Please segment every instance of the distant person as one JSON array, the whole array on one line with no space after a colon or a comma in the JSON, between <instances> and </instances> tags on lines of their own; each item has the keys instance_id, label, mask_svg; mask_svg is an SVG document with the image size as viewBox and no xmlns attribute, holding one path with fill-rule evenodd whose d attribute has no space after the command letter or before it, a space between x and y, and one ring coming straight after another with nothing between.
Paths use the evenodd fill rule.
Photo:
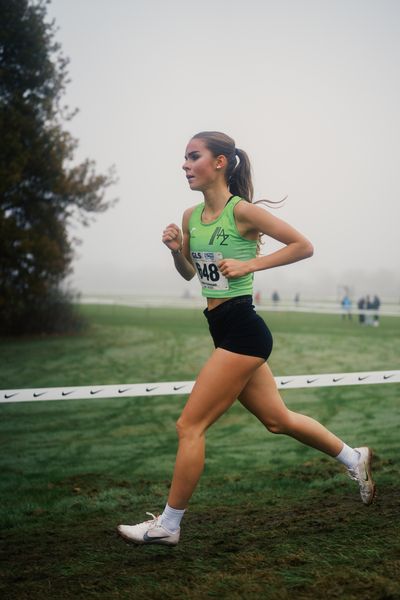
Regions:
<instances>
[{"instance_id":1,"label":"distant person","mask_svg":"<svg viewBox=\"0 0 400 600\"><path fill-rule=\"evenodd\" d=\"M373 325L375 326L379 326L379 311L381 302L380 301L379 296L375 295L372 301L372 308L375 312L374 316L373 317Z\"/></svg>"},{"instance_id":2,"label":"distant person","mask_svg":"<svg viewBox=\"0 0 400 600\"><path fill-rule=\"evenodd\" d=\"M296 293L294 298L294 302L296 307L299 306L300 300L300 294L298 293Z\"/></svg>"},{"instance_id":3,"label":"distant person","mask_svg":"<svg viewBox=\"0 0 400 600\"><path fill-rule=\"evenodd\" d=\"M372 314L373 306L373 302L369 295L367 295L366 300L366 308L367 310L365 318L365 324L369 326L372 326L374 322L373 313Z\"/></svg>"},{"instance_id":4,"label":"distant person","mask_svg":"<svg viewBox=\"0 0 400 600\"><path fill-rule=\"evenodd\" d=\"M346 315L350 321L352 318L351 310L352 304L350 297L346 294L343 298L341 303L343 311L342 316L343 319L347 318L346 317Z\"/></svg>"},{"instance_id":5,"label":"distant person","mask_svg":"<svg viewBox=\"0 0 400 600\"><path fill-rule=\"evenodd\" d=\"M122 537L137 544L155 543L175 546L179 541L181 520L203 471L205 456L205 435L207 430L237 399L272 432L285 434L334 458L345 465L351 478L358 482L363 503L371 504L375 489L371 473L372 452L368 447L351 448L314 419L288 409L280 396L272 373L266 362L272 350L272 336L267 326L252 306L253 274L304 259L312 255L312 244L291 226L252 202L253 190L248 155L236 147L233 138L218 132L203 132L194 136L187 145L183 167L190 188L203 194L204 201L184 211L182 229L172 222L163 232L162 241L171 251L176 270L185 280L191 280L197 273L207 305L204 312L216 348L200 372L177 424L179 447L167 503L162 515L136 525L119 525L118 530ZM260 234L269 235L283 244L282 248L266 256L259 255Z\"/></svg>"},{"instance_id":6,"label":"distant person","mask_svg":"<svg viewBox=\"0 0 400 600\"><path fill-rule=\"evenodd\" d=\"M260 291L257 291L254 297L255 301L256 306L257 305L260 305L261 301L261 295Z\"/></svg>"},{"instance_id":7,"label":"distant person","mask_svg":"<svg viewBox=\"0 0 400 600\"><path fill-rule=\"evenodd\" d=\"M272 295L272 300L275 305L277 305L279 303L280 299L279 293L276 291L274 291Z\"/></svg>"},{"instance_id":8,"label":"distant person","mask_svg":"<svg viewBox=\"0 0 400 600\"><path fill-rule=\"evenodd\" d=\"M359 311L364 311L366 306L366 299L363 297L361 297L358 301L357 306ZM365 312L359 312L359 322L361 325L365 324Z\"/></svg>"}]
</instances>

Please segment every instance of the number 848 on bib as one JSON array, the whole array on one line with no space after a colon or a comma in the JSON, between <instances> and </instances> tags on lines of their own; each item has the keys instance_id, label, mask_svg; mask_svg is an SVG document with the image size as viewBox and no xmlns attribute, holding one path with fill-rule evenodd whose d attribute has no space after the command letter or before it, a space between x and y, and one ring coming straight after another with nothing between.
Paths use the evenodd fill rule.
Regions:
<instances>
[{"instance_id":1,"label":"number 848 on bib","mask_svg":"<svg viewBox=\"0 0 400 600\"><path fill-rule=\"evenodd\" d=\"M222 253L218 252L192 252L191 255L202 287L207 289L228 290L229 288L229 284L227 278L220 273L217 264L223 257Z\"/></svg>"}]
</instances>

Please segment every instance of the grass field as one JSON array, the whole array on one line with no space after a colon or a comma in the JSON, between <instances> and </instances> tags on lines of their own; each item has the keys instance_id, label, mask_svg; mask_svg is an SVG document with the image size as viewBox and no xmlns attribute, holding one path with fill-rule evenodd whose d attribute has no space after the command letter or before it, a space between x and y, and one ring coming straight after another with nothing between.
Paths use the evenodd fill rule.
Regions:
<instances>
[{"instance_id":1,"label":"grass field","mask_svg":"<svg viewBox=\"0 0 400 600\"><path fill-rule=\"evenodd\" d=\"M208 431L206 470L183 522L181 541L176 548L128 546L116 535L115 527L119 523L145 520L145 511L160 512L165 503L176 450L175 423L185 400L185 396L8 404L0 405L1 580L0 596L6 600L73 599L191 599L216 598L285 600L289 599L394 600L400 598L400 498L399 493L400 427L399 384L285 391L284 399L291 408L316 417L351 445L369 444L374 448L378 498L370 508L362 506L357 487L336 462L288 438L270 434L237 403ZM212 348L204 320L199 310L143 309L109 306L84 306L92 327L82 336L0 341L0 388L131 383L193 379ZM278 313L264 316L274 334L275 346L270 364L276 375L399 369L400 352L400 318L385 318L379 328L363 328L338 316Z\"/></svg>"}]
</instances>

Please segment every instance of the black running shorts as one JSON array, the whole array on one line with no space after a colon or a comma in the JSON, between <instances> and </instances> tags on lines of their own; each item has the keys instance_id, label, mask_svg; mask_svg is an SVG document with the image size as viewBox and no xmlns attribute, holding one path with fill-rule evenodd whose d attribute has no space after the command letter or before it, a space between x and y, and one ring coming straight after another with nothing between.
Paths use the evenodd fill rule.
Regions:
<instances>
[{"instance_id":1,"label":"black running shorts","mask_svg":"<svg viewBox=\"0 0 400 600\"><path fill-rule=\"evenodd\" d=\"M216 348L222 348L229 351L240 354L260 357L267 360L272 351L273 341L272 334L263 320L256 312L253 305L251 296L238 296L224 302L211 310L205 309L204 314L207 318L210 332Z\"/></svg>"}]
</instances>

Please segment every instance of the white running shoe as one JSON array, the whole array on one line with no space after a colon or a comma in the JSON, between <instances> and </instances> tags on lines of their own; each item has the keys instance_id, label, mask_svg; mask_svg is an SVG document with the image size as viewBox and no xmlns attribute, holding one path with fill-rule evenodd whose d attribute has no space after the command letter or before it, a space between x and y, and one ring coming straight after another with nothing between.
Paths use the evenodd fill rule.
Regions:
<instances>
[{"instance_id":1,"label":"white running shoe","mask_svg":"<svg viewBox=\"0 0 400 600\"><path fill-rule=\"evenodd\" d=\"M364 504L368 505L372 503L375 495L375 484L372 478L371 467L373 453L371 449L367 447L354 448L359 453L360 457L358 463L354 469L348 469L348 473L350 478L358 482L360 489L360 493L362 501Z\"/></svg>"},{"instance_id":2,"label":"white running shoe","mask_svg":"<svg viewBox=\"0 0 400 600\"><path fill-rule=\"evenodd\" d=\"M161 515L156 517L151 513L147 512L145 513L153 518L149 520L132 526L128 525L119 525L117 529L120 536L121 536L126 540L138 544L162 544L171 546L175 545L179 542L180 532L180 527L176 532L172 533L163 527L161 525Z\"/></svg>"}]
</instances>

